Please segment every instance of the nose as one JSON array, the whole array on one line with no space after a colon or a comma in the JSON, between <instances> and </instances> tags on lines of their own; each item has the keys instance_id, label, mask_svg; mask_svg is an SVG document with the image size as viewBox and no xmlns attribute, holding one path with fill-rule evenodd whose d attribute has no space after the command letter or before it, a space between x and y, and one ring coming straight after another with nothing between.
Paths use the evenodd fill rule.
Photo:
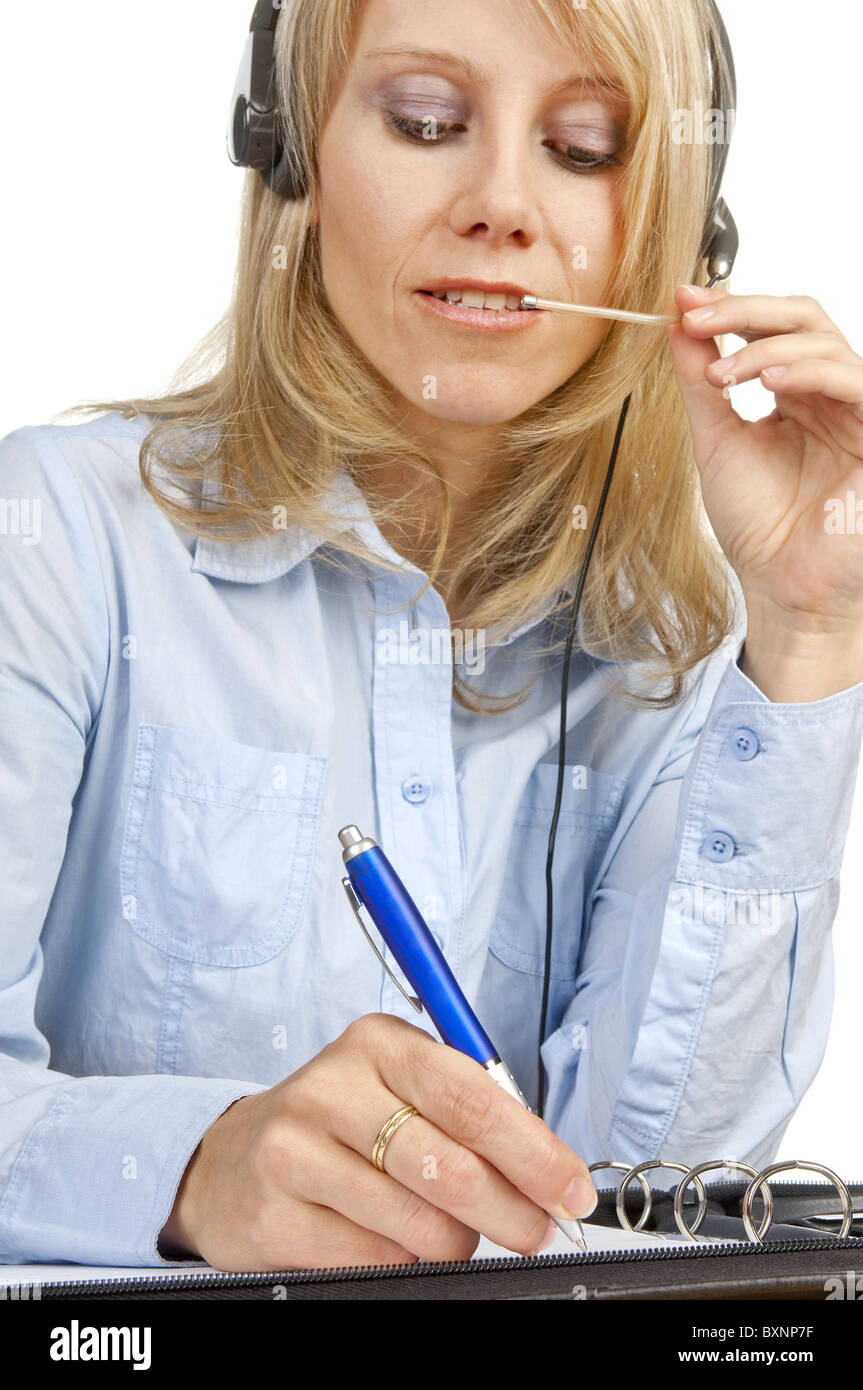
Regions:
<instances>
[{"instance_id":1,"label":"nose","mask_svg":"<svg viewBox=\"0 0 863 1390\"><path fill-rule=\"evenodd\" d=\"M531 152L524 121L519 120L518 111L509 106L487 125L484 135L476 141L469 159L460 171L460 188L451 206L450 221L458 235L483 234L490 246L503 246L511 238L524 245L531 245L541 235L542 219L534 183L535 172L530 163L542 150Z\"/></svg>"}]
</instances>

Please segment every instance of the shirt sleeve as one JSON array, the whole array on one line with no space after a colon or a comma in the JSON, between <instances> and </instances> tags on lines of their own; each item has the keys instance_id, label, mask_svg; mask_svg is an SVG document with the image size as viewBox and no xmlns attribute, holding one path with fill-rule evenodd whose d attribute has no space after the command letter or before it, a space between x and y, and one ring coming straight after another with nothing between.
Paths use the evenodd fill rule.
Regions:
<instances>
[{"instance_id":1,"label":"shirt sleeve","mask_svg":"<svg viewBox=\"0 0 863 1390\"><path fill-rule=\"evenodd\" d=\"M45 429L25 429L0 439L0 494L4 524L0 539L0 862L5 866L0 924L0 1263L55 1262L131 1265L170 1265L157 1250L158 1235L169 1215L183 1171L203 1134L235 1098L267 1088L239 1080L160 1075L75 1077L50 1069L50 1043L36 1025L36 1004L43 963L41 932L64 856L69 823L90 740L95 734L110 654L105 589L85 503L73 475Z\"/></svg>"},{"instance_id":2,"label":"shirt sleeve","mask_svg":"<svg viewBox=\"0 0 863 1390\"><path fill-rule=\"evenodd\" d=\"M839 899L839 872L851 813L863 726L863 683L813 703L772 703L738 667L743 643L724 662L718 681L705 686L592 896L587 939L580 959L574 997L542 1050L549 1081L545 1119L588 1162L612 1159L634 1163L657 1157L693 1164L726 1155L759 1166L773 1160L788 1122L817 1071L826 1049L833 999L831 929Z\"/></svg>"}]
</instances>

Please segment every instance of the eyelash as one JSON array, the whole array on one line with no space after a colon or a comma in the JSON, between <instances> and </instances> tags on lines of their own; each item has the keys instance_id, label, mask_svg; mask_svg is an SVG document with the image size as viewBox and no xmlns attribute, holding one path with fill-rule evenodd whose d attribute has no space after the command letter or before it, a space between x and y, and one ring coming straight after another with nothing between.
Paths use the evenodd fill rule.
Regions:
<instances>
[{"instance_id":1,"label":"eyelash","mask_svg":"<svg viewBox=\"0 0 863 1390\"><path fill-rule=\"evenodd\" d=\"M435 140L426 138L422 133L423 128L431 118L421 119L403 117L393 112L386 112L386 124L403 137L417 143L433 146L442 144L449 138L458 125L454 122L437 122L438 132L443 131L443 137ZM583 174L590 174L607 167L621 167L621 161L614 156L600 152L587 150L574 145L567 145L565 149L587 158L583 159L573 159L568 155L560 155L551 144L546 144L555 159L572 172Z\"/></svg>"}]
</instances>

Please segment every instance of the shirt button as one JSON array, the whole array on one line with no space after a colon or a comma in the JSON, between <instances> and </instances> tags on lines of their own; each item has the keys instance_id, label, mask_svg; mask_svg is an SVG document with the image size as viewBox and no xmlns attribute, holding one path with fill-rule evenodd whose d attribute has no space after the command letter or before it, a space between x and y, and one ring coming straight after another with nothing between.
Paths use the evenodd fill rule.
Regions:
<instances>
[{"instance_id":1,"label":"shirt button","mask_svg":"<svg viewBox=\"0 0 863 1390\"><path fill-rule=\"evenodd\" d=\"M734 840L725 832L716 830L707 835L702 844L702 854L712 861L719 862L726 861L734 855L736 848Z\"/></svg>"},{"instance_id":2,"label":"shirt button","mask_svg":"<svg viewBox=\"0 0 863 1390\"><path fill-rule=\"evenodd\" d=\"M760 746L759 738L752 730L746 727L740 727L733 732L732 739L732 746L735 756L740 760L750 760L758 754Z\"/></svg>"},{"instance_id":3,"label":"shirt button","mask_svg":"<svg viewBox=\"0 0 863 1390\"><path fill-rule=\"evenodd\" d=\"M431 787L429 783L423 781L418 777L412 777L405 780L401 787L403 798L411 804L420 804L426 801L430 795Z\"/></svg>"}]
</instances>

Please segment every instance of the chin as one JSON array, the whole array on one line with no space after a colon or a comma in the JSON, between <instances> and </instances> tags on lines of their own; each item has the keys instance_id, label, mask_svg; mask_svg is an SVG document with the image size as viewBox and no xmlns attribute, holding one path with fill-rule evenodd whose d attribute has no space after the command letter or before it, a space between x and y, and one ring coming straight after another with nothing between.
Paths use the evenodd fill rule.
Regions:
<instances>
[{"instance_id":1,"label":"chin","mask_svg":"<svg viewBox=\"0 0 863 1390\"><path fill-rule=\"evenodd\" d=\"M439 420L481 426L501 425L513 420L536 403L539 398L533 393L523 397L515 390L488 389L484 390L472 389L466 390L463 382L458 390L447 390L444 384L439 383L437 398L411 400L411 404L425 414Z\"/></svg>"},{"instance_id":2,"label":"chin","mask_svg":"<svg viewBox=\"0 0 863 1390\"><path fill-rule=\"evenodd\" d=\"M427 414L437 419L466 424L487 425L503 424L515 418L522 411L511 401L496 407L487 401L467 400L462 403L445 403L424 401L416 404Z\"/></svg>"}]
</instances>

